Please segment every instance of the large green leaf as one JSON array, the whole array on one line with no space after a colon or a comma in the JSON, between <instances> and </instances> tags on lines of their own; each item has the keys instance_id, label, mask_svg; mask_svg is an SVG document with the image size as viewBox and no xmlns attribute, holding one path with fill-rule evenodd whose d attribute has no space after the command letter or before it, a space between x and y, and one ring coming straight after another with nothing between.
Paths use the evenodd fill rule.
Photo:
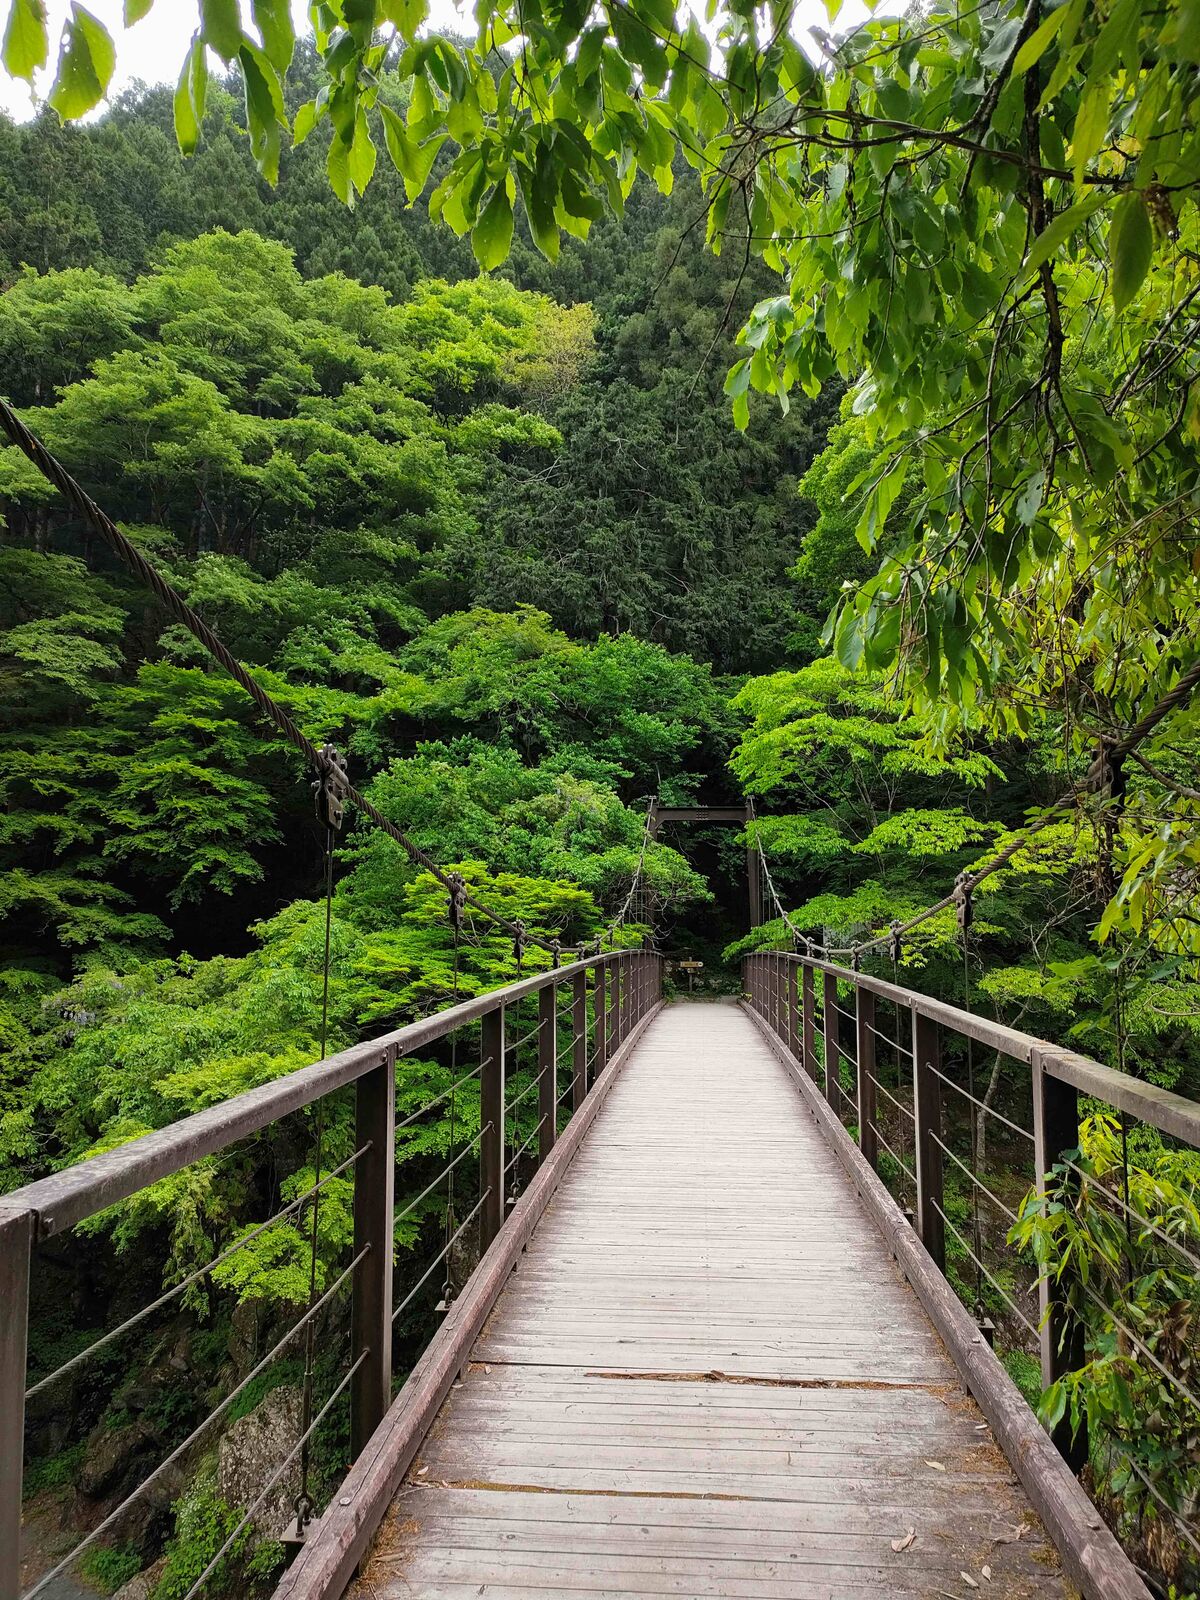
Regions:
<instances>
[{"instance_id":1,"label":"large green leaf","mask_svg":"<svg viewBox=\"0 0 1200 1600\"><path fill-rule=\"evenodd\" d=\"M93 108L104 97L115 66L115 50L110 36L102 24L86 9L75 2L66 27L54 85L48 98L50 106L65 119L77 118Z\"/></svg>"},{"instance_id":2,"label":"large green leaf","mask_svg":"<svg viewBox=\"0 0 1200 1600\"><path fill-rule=\"evenodd\" d=\"M1153 256L1153 230L1144 200L1140 194L1132 191L1122 196L1114 210L1109 240L1112 296L1116 310L1121 311L1132 301L1149 270Z\"/></svg>"},{"instance_id":3,"label":"large green leaf","mask_svg":"<svg viewBox=\"0 0 1200 1600\"><path fill-rule=\"evenodd\" d=\"M472 230L471 237L472 248L477 261L486 272L501 265L506 258L510 247L513 230L513 211L505 183L501 181L495 188Z\"/></svg>"},{"instance_id":4,"label":"large green leaf","mask_svg":"<svg viewBox=\"0 0 1200 1600\"><path fill-rule=\"evenodd\" d=\"M14 76L31 82L35 71L45 65L48 57L48 30L44 0L12 0L11 7L0 52L6 70Z\"/></svg>"}]
</instances>

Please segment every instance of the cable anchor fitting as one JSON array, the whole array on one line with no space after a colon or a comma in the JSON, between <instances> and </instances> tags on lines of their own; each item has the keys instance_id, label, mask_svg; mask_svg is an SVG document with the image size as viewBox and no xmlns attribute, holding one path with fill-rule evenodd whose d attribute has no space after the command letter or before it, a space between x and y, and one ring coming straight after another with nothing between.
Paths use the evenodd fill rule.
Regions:
<instances>
[{"instance_id":1,"label":"cable anchor fitting","mask_svg":"<svg viewBox=\"0 0 1200 1600\"><path fill-rule=\"evenodd\" d=\"M956 905L956 915L958 928L964 932L971 927L973 920L972 886L966 873L961 873L956 877L954 894Z\"/></svg>"},{"instance_id":2,"label":"cable anchor fitting","mask_svg":"<svg viewBox=\"0 0 1200 1600\"><path fill-rule=\"evenodd\" d=\"M514 933L513 952L518 974L522 969L524 954L527 944L526 923L522 920L517 918L512 925Z\"/></svg>"},{"instance_id":3,"label":"cable anchor fitting","mask_svg":"<svg viewBox=\"0 0 1200 1600\"><path fill-rule=\"evenodd\" d=\"M317 817L331 830L338 832L342 829L349 788L349 779L346 761L333 744L325 743L319 751L320 766L317 777L312 784Z\"/></svg>"},{"instance_id":4,"label":"cable anchor fitting","mask_svg":"<svg viewBox=\"0 0 1200 1600\"><path fill-rule=\"evenodd\" d=\"M856 943L851 946L851 964L852 970L856 973L861 972L861 949L860 944Z\"/></svg>"},{"instance_id":5,"label":"cable anchor fitting","mask_svg":"<svg viewBox=\"0 0 1200 1600\"><path fill-rule=\"evenodd\" d=\"M898 965L902 957L902 926L899 920L894 920L889 924L890 947L891 960Z\"/></svg>"},{"instance_id":6,"label":"cable anchor fitting","mask_svg":"<svg viewBox=\"0 0 1200 1600\"><path fill-rule=\"evenodd\" d=\"M552 968L556 969L560 966L561 944L559 938L552 938L550 941L550 949Z\"/></svg>"},{"instance_id":7,"label":"cable anchor fitting","mask_svg":"<svg viewBox=\"0 0 1200 1600\"><path fill-rule=\"evenodd\" d=\"M466 884L464 876L457 872L452 872L447 875L447 885L449 896L448 915L451 926L455 932L461 931L466 907Z\"/></svg>"}]
</instances>

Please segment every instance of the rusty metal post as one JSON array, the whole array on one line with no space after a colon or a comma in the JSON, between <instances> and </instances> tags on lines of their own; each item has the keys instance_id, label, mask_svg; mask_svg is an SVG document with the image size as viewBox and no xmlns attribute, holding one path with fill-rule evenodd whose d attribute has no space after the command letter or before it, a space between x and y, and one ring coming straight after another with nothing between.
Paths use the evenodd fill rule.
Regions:
<instances>
[{"instance_id":1,"label":"rusty metal post","mask_svg":"<svg viewBox=\"0 0 1200 1600\"><path fill-rule=\"evenodd\" d=\"M875 1083L875 998L873 993L856 985L856 1038L857 1090L859 1114L859 1142L862 1153L873 1169L877 1167L878 1156L876 1088Z\"/></svg>"},{"instance_id":2,"label":"rusty metal post","mask_svg":"<svg viewBox=\"0 0 1200 1600\"><path fill-rule=\"evenodd\" d=\"M573 1113L581 1109L587 1090L587 975L586 970L576 973L572 980L572 1091L571 1104Z\"/></svg>"},{"instance_id":3,"label":"rusty metal post","mask_svg":"<svg viewBox=\"0 0 1200 1600\"><path fill-rule=\"evenodd\" d=\"M1050 1171L1065 1152L1077 1148L1079 1141L1078 1090L1052 1076L1045 1068L1042 1050L1034 1048L1031 1058L1035 1175L1037 1193L1044 1193ZM1040 1317L1039 1336L1043 1388L1086 1363L1082 1328L1071 1309L1062 1280L1053 1283L1045 1276L1038 1283ZM1069 1415L1065 1415L1051 1432L1052 1440L1074 1472L1079 1472L1089 1459L1086 1420L1073 1438Z\"/></svg>"},{"instance_id":4,"label":"rusty metal post","mask_svg":"<svg viewBox=\"0 0 1200 1600\"><path fill-rule=\"evenodd\" d=\"M391 1402L392 1354L392 1301L395 1156L394 1121L395 1049L390 1046L383 1054L380 1065L356 1080L356 1148L367 1147L355 1167L353 1208L355 1253L368 1249L353 1277L351 1324L352 1361L366 1354L351 1383L351 1458L356 1460L385 1416Z\"/></svg>"},{"instance_id":5,"label":"rusty metal post","mask_svg":"<svg viewBox=\"0 0 1200 1600\"><path fill-rule=\"evenodd\" d=\"M801 983L802 993L802 1066L810 1077L816 1076L815 1044L815 975L811 966L804 962L802 969Z\"/></svg>"},{"instance_id":6,"label":"rusty metal post","mask_svg":"<svg viewBox=\"0 0 1200 1600\"><path fill-rule=\"evenodd\" d=\"M35 1213L0 1201L0 1305L3 1309L3 1330L0 1334L0 1600L17 1600L21 1592L20 1556L29 1290Z\"/></svg>"},{"instance_id":7,"label":"rusty metal post","mask_svg":"<svg viewBox=\"0 0 1200 1600\"><path fill-rule=\"evenodd\" d=\"M539 1121L538 1152L538 1166L548 1157L554 1146L557 1130L557 983L551 982L539 991L538 1062L538 1090L537 1101Z\"/></svg>"},{"instance_id":8,"label":"rusty metal post","mask_svg":"<svg viewBox=\"0 0 1200 1600\"><path fill-rule=\"evenodd\" d=\"M594 1046L593 1081L604 1071L608 1059L607 1036L607 963L599 959L594 971L593 988L593 1018Z\"/></svg>"},{"instance_id":9,"label":"rusty metal post","mask_svg":"<svg viewBox=\"0 0 1200 1600\"><path fill-rule=\"evenodd\" d=\"M825 1061L825 1097L839 1119L842 1115L842 1099L840 1075L840 1049L838 1040L837 978L827 972L823 980L823 1026Z\"/></svg>"},{"instance_id":10,"label":"rusty metal post","mask_svg":"<svg viewBox=\"0 0 1200 1600\"><path fill-rule=\"evenodd\" d=\"M484 1253L500 1231L505 1213L504 1174L505 1107L505 1006L502 1002L483 1016L481 1024L480 1192L484 1197L480 1214L480 1254Z\"/></svg>"},{"instance_id":11,"label":"rusty metal post","mask_svg":"<svg viewBox=\"0 0 1200 1600\"><path fill-rule=\"evenodd\" d=\"M945 1272L945 1240L942 1148L939 1142L942 1132L942 1101L940 1077L940 1041L938 1025L913 1006L914 1113L915 1129L915 1171L917 1195L917 1230L926 1249L940 1270Z\"/></svg>"}]
</instances>

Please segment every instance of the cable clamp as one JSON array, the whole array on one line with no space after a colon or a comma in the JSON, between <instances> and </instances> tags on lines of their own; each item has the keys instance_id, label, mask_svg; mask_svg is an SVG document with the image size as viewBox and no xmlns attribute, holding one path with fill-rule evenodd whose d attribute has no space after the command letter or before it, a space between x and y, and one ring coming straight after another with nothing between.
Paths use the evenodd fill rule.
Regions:
<instances>
[{"instance_id":1,"label":"cable clamp","mask_svg":"<svg viewBox=\"0 0 1200 1600\"><path fill-rule=\"evenodd\" d=\"M889 924L890 948L891 960L898 965L902 957L902 925L897 918Z\"/></svg>"},{"instance_id":2,"label":"cable clamp","mask_svg":"<svg viewBox=\"0 0 1200 1600\"><path fill-rule=\"evenodd\" d=\"M447 875L447 884L449 896L448 915L451 926L456 932L462 929L466 904L466 883L462 873L452 872Z\"/></svg>"},{"instance_id":3,"label":"cable clamp","mask_svg":"<svg viewBox=\"0 0 1200 1600\"><path fill-rule=\"evenodd\" d=\"M527 944L526 925L523 920L518 919L513 922L514 935L513 952L518 971L521 970L524 954Z\"/></svg>"},{"instance_id":4,"label":"cable clamp","mask_svg":"<svg viewBox=\"0 0 1200 1600\"><path fill-rule=\"evenodd\" d=\"M560 966L561 944L559 938L552 938L550 941L550 950L552 961L552 966L555 970Z\"/></svg>"},{"instance_id":5,"label":"cable clamp","mask_svg":"<svg viewBox=\"0 0 1200 1600\"><path fill-rule=\"evenodd\" d=\"M349 781L346 761L333 744L325 743L319 751L320 768L313 786L317 816L333 831L341 831L349 789Z\"/></svg>"},{"instance_id":6,"label":"cable clamp","mask_svg":"<svg viewBox=\"0 0 1200 1600\"><path fill-rule=\"evenodd\" d=\"M861 971L861 948L858 943L854 943L851 948L851 966L853 971L857 973Z\"/></svg>"},{"instance_id":7,"label":"cable clamp","mask_svg":"<svg viewBox=\"0 0 1200 1600\"><path fill-rule=\"evenodd\" d=\"M973 921L972 888L966 873L961 873L956 877L954 894L956 902L957 926L964 931L969 929Z\"/></svg>"}]
</instances>

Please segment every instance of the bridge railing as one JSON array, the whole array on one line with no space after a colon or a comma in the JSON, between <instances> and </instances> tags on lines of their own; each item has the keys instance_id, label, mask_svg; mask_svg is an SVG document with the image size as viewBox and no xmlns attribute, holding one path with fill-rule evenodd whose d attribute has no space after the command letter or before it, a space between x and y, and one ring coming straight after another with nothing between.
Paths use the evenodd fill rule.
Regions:
<instances>
[{"instance_id":1,"label":"bridge railing","mask_svg":"<svg viewBox=\"0 0 1200 1600\"><path fill-rule=\"evenodd\" d=\"M933 1262L974 1310L982 1334L993 1342L992 1310L1002 1319L1010 1348L1035 1354L1043 1392L1058 1384L1062 1402L1047 1417L1055 1444L1076 1472L1089 1460L1088 1417L1067 1403L1063 1379L1108 1349L1164 1387L1185 1420L1180 1441L1154 1439L1155 1452L1180 1448L1179 1471L1186 1479L1200 1417L1196 1329L1200 1319L1200 1242L1196 1230L1194 1165L1177 1189L1148 1182L1149 1204L1130 1191L1130 1150L1150 1144L1169 1161L1200 1148L1200 1104L1072 1051L878 977L791 952L765 951L746 957L742 974L748 1003L804 1072L896 1200ZM1171 1503L1124 1442L1120 1456L1194 1561L1200 1542L1190 1506ZM1179 1299L1176 1329L1128 1308L1150 1292L1152 1270ZM1008 1241L1013 1228L1050 1224L1040 1271ZM1090 1260L1073 1261L1050 1234L1067 1223L1092 1235L1076 1242ZM990 1132L994 1156L983 1155Z\"/></svg>"},{"instance_id":2,"label":"bridge railing","mask_svg":"<svg viewBox=\"0 0 1200 1600\"><path fill-rule=\"evenodd\" d=\"M301 1426L294 1444L188 1593L197 1594L279 1486L292 1484L315 1434L348 1390L351 1458L357 1459L393 1403L393 1330L422 1294L442 1291L443 1326L453 1319L451 1299L468 1300L474 1279L497 1254L495 1242L522 1225L521 1210L535 1189L546 1190L557 1144L582 1136L593 1086L661 997L662 962L654 951L626 950L591 957L515 982L363 1043L0 1197L0 1600L31 1600L71 1568L90 1547L120 1533L123 1519L172 1470L215 1441L238 1399L277 1362L312 1346L334 1300L350 1295L350 1346L340 1378L318 1406L307 1378ZM53 1402L55 1388L105 1351L110 1360L122 1342L196 1286L212 1287L214 1270L281 1222L311 1226L316 1251L316 1206L335 1179L353 1182L353 1238L343 1260L317 1274L314 1256L311 1292L301 1314L228 1394L60 1560L22 1591L19 1557L27 1404ZM42 1246L123 1201L312 1107L317 1109L344 1090L353 1093L351 1150L315 1173L316 1181L113 1328L106 1329L53 1370L30 1374L27 1365L30 1293ZM396 1281L396 1224L421 1218L455 1174L468 1191L460 1206L451 1187L442 1248L412 1283ZM396 1164L412 1157L432 1112L443 1118L452 1106L450 1142L432 1141L449 1159L411 1201L397 1207ZM404 1061L436 1044L450 1057L439 1078L440 1092L426 1099L404 1078ZM465 1258L479 1261L463 1285L453 1284L454 1262Z\"/></svg>"}]
</instances>

